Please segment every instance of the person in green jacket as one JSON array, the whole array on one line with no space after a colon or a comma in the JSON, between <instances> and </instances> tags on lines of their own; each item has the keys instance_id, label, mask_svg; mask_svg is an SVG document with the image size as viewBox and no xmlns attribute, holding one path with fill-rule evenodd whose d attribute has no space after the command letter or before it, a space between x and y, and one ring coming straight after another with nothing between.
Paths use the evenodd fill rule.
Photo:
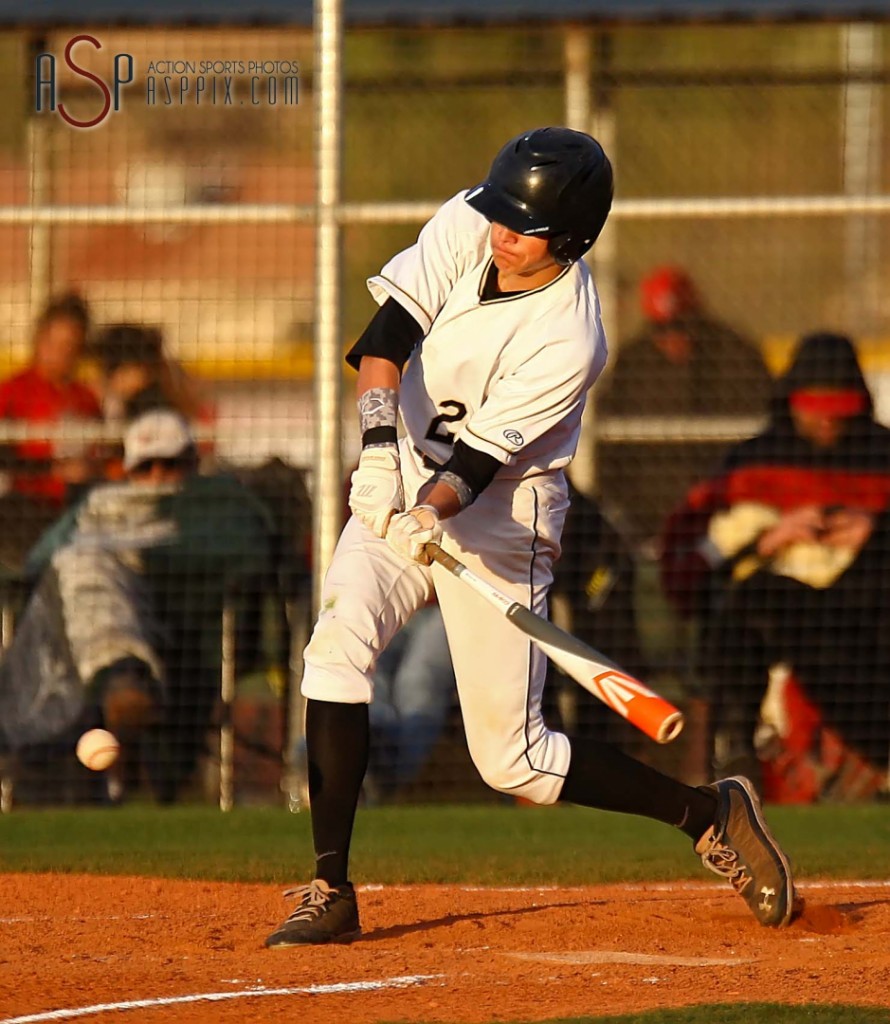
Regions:
<instances>
[{"instance_id":1,"label":"person in green jacket","mask_svg":"<svg viewBox=\"0 0 890 1024\"><path fill-rule=\"evenodd\" d=\"M144 735L154 750L149 773L157 798L170 803L195 766L220 686L222 607L229 594L259 591L271 577L274 524L267 508L246 486L230 475L199 476L197 445L186 420L170 409L149 411L132 422L124 437L124 481L98 486L47 531L28 555L25 572L36 582L12 646L0 669L0 708L29 685L21 678L35 662L35 650L56 650L60 656L41 659L42 674L58 677L39 681L32 705L19 701L10 719L8 743L42 741L84 705L98 705L104 726L133 747ZM65 709L39 695L68 694Z\"/></svg>"}]
</instances>

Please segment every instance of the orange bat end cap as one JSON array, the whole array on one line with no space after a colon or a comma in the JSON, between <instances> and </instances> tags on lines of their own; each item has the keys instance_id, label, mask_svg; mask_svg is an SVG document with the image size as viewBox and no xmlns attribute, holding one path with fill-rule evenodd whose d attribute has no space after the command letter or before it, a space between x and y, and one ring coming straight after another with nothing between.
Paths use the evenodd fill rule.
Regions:
<instances>
[{"instance_id":1,"label":"orange bat end cap","mask_svg":"<svg viewBox=\"0 0 890 1024\"><path fill-rule=\"evenodd\" d=\"M595 676L591 681L595 693L601 700L652 739L661 744L665 744L675 739L682 730L684 722L682 712L638 680L616 669L610 669Z\"/></svg>"},{"instance_id":2,"label":"orange bat end cap","mask_svg":"<svg viewBox=\"0 0 890 1024\"><path fill-rule=\"evenodd\" d=\"M675 711L672 715L662 721L655 738L658 743L662 744L666 744L671 742L679 736L683 729L685 722L683 714L679 711Z\"/></svg>"}]
</instances>

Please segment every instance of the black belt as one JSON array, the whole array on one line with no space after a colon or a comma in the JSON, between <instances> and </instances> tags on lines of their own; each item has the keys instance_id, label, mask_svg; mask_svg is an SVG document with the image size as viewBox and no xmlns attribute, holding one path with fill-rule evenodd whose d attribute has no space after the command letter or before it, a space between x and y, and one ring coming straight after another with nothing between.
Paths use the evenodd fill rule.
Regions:
<instances>
[{"instance_id":1,"label":"black belt","mask_svg":"<svg viewBox=\"0 0 890 1024\"><path fill-rule=\"evenodd\" d=\"M430 470L438 471L444 468L443 464L439 463L434 460L415 445L412 445L413 450L420 459L424 467Z\"/></svg>"}]
</instances>

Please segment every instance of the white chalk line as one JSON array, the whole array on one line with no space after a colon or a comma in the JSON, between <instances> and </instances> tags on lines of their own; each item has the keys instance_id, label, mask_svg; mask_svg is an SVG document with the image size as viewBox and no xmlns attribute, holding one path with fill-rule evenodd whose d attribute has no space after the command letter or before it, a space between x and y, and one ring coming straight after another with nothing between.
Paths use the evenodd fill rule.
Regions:
<instances>
[{"instance_id":1,"label":"white chalk line","mask_svg":"<svg viewBox=\"0 0 890 1024\"><path fill-rule=\"evenodd\" d=\"M38 1024L51 1021L63 1021L106 1012L160 1007L201 1002L218 1002L245 998L276 997L296 995L317 995L372 991L394 988L405 988L421 984L442 977L442 975L412 975L385 979L378 981L354 982L272 989L259 988L240 991L196 994L173 997L163 997L94 1005L32 1014L0 1020L0 1024Z\"/></svg>"},{"instance_id":2,"label":"white chalk line","mask_svg":"<svg viewBox=\"0 0 890 1024\"><path fill-rule=\"evenodd\" d=\"M656 882L622 883L596 882L583 885L555 886L557 885L510 887L470 886L456 886L461 892L516 893L584 892L590 889L606 888L629 892L675 892L722 891L727 887L725 883L705 881L692 881L688 882ZM812 890L890 888L890 880L845 880L801 881L795 880L795 889ZM417 886L380 886L376 888L410 891L421 887ZM441 888L452 888L443 884Z\"/></svg>"},{"instance_id":3,"label":"white chalk line","mask_svg":"<svg viewBox=\"0 0 890 1024\"><path fill-rule=\"evenodd\" d=\"M0 924L9 924L38 921L73 921L84 922L97 920L102 922L115 921L140 921L153 919L156 915L152 914L120 915L75 915L66 916L52 915L45 915L41 917L26 916L8 917L0 917Z\"/></svg>"}]
</instances>

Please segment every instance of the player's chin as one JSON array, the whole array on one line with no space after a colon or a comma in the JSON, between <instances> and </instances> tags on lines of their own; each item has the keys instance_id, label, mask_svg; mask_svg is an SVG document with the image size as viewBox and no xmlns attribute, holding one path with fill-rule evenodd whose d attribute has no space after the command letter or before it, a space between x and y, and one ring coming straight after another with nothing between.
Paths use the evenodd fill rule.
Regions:
<instances>
[{"instance_id":1,"label":"player's chin","mask_svg":"<svg viewBox=\"0 0 890 1024\"><path fill-rule=\"evenodd\" d=\"M516 260L508 255L497 251L493 251L492 256L492 260L496 268L501 272L508 271L515 271L516 267Z\"/></svg>"}]
</instances>

